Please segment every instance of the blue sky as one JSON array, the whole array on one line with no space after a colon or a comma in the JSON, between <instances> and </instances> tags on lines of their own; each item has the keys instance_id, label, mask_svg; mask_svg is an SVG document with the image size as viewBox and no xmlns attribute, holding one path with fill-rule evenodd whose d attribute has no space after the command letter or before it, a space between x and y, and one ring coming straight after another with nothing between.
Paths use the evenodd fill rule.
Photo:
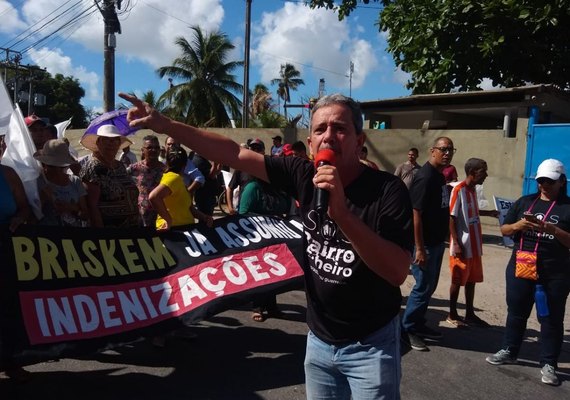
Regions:
<instances>
[{"instance_id":1,"label":"blue sky","mask_svg":"<svg viewBox=\"0 0 570 400\"><path fill-rule=\"evenodd\" d=\"M325 10L312 10L299 1L275 0L252 0L252 11L250 88L260 82L266 84L274 94L277 87L270 85L270 79L278 77L280 65L287 62L295 64L306 84L291 94L293 104L317 95L320 79L324 77L326 93L340 92L348 95L350 91L349 68L350 60L354 63L351 95L361 101L407 96L410 92L404 87L408 76L396 68L386 49L385 34L379 32L375 24L380 10L378 2L360 6L346 21L339 22L335 13ZM22 52L24 64L33 64L47 69L51 74L60 73L77 78L87 93L82 104L96 111L102 110L103 79L103 21L92 0L0 0L0 47ZM160 66L169 65L178 54L173 38L181 36L191 39L190 25L200 25L205 31L221 30L237 47L231 59L243 60L246 0L123 0L120 18L122 31L117 37L115 76L116 92L123 91L140 94L151 89L159 96L168 86L168 80L159 78L155 71ZM243 83L243 68L235 71L238 82ZM53 31L65 24L64 28L53 35Z\"/></svg>"}]
</instances>

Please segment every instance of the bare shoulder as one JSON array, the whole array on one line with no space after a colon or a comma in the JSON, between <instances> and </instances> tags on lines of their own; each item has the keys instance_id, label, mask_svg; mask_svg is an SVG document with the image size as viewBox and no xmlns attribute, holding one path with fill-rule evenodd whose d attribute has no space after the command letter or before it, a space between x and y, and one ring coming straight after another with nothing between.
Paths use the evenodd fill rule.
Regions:
<instances>
[{"instance_id":1,"label":"bare shoulder","mask_svg":"<svg viewBox=\"0 0 570 400\"><path fill-rule=\"evenodd\" d=\"M12 185L13 185L17 183L17 182L21 182L19 177L13 168L10 167L5 165L0 165L2 173L11 186Z\"/></svg>"}]
</instances>

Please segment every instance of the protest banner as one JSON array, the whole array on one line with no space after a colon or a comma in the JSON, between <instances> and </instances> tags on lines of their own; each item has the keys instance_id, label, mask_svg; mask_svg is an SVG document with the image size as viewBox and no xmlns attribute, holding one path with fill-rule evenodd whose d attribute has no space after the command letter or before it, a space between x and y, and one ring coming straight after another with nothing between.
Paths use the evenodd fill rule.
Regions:
<instances>
[{"instance_id":1,"label":"protest banner","mask_svg":"<svg viewBox=\"0 0 570 400\"><path fill-rule=\"evenodd\" d=\"M23 224L13 235L5 226L0 227L0 251L4 264L0 274L0 365L10 358L23 365L55 358L83 355L105 349L143 337L159 334L203 319L248 301L254 294L283 292L302 286L302 224L293 219L287 220L274 217L247 215L217 219L211 229L198 223L162 233L147 228L127 229L65 228Z\"/></svg>"},{"instance_id":2,"label":"protest banner","mask_svg":"<svg viewBox=\"0 0 570 400\"><path fill-rule=\"evenodd\" d=\"M513 200L493 196L495 207L499 212L499 225L503 225L505 217L507 213L511 207L514 202ZM514 243L510 236L503 236L503 242L504 246L509 247L513 247Z\"/></svg>"}]
</instances>

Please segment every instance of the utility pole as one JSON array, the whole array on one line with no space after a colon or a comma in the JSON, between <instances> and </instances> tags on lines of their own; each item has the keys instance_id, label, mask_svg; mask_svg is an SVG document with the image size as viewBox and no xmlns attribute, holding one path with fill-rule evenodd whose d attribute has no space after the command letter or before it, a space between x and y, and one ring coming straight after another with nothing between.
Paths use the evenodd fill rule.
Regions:
<instances>
[{"instance_id":1,"label":"utility pole","mask_svg":"<svg viewBox=\"0 0 570 400\"><path fill-rule=\"evenodd\" d=\"M250 37L251 15L251 6L252 0L246 0L245 34L245 46L244 69L243 99L242 106L242 128L248 128L249 112L249 75L250 53Z\"/></svg>"},{"instance_id":2,"label":"utility pole","mask_svg":"<svg viewBox=\"0 0 570 400\"><path fill-rule=\"evenodd\" d=\"M354 70L354 63L351 61L350 60L349 67L349 97L352 97L351 93L352 91L352 78Z\"/></svg>"},{"instance_id":3,"label":"utility pole","mask_svg":"<svg viewBox=\"0 0 570 400\"><path fill-rule=\"evenodd\" d=\"M169 87L169 106L171 109L172 105L172 90L174 85L173 84L173 78L168 77Z\"/></svg>"},{"instance_id":4,"label":"utility pole","mask_svg":"<svg viewBox=\"0 0 570 400\"><path fill-rule=\"evenodd\" d=\"M121 33L121 29L117 14L115 10L115 1L119 10L121 6L121 0L103 0L103 7L99 7L99 0L94 0L104 19L104 79L103 98L104 102L103 107L105 112L115 110L115 54L116 40L115 33Z\"/></svg>"},{"instance_id":5,"label":"utility pole","mask_svg":"<svg viewBox=\"0 0 570 400\"><path fill-rule=\"evenodd\" d=\"M320 78L319 81L318 98L320 98L324 96L325 92L325 80L324 78Z\"/></svg>"}]
</instances>

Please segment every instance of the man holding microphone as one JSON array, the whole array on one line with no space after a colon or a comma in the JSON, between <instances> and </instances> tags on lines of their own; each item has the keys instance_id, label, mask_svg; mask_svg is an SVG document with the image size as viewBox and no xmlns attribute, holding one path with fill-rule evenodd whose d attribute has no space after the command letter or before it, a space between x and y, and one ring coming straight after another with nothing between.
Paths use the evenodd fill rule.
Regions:
<instances>
[{"instance_id":1,"label":"man holding microphone","mask_svg":"<svg viewBox=\"0 0 570 400\"><path fill-rule=\"evenodd\" d=\"M334 152L334 163L325 163L317 169L312 162L296 157L267 157L243 148L229 138L170 120L132 95L119 94L135 106L129 112L130 125L148 128L165 133L214 161L249 173L284 190L298 201L305 229L306 251L303 266L306 281L308 337L305 364L307 398L325 399L400 399L400 339L399 314L401 299L400 287L408 273L413 240L412 211L406 187L400 179L388 173L370 169L359 162L359 154L365 139L361 112L358 104L351 99L338 94L323 97L314 105L308 142L311 154L317 159L324 149ZM328 204L321 213L316 210L315 199L319 191L328 192Z\"/></svg>"}]
</instances>

